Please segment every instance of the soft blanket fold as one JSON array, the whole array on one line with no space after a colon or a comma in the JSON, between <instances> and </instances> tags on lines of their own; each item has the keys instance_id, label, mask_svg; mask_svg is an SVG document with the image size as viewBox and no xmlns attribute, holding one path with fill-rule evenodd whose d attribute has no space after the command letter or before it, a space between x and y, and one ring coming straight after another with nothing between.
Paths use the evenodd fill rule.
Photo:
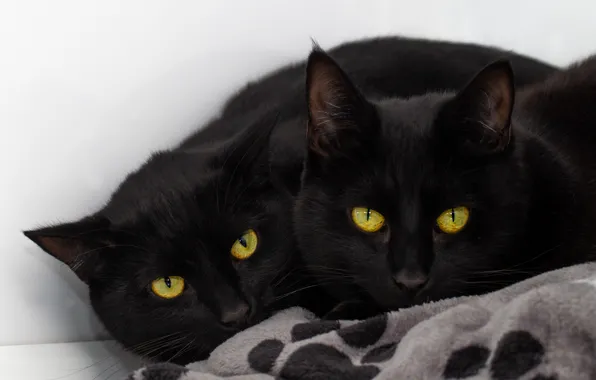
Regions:
<instances>
[{"instance_id":1,"label":"soft blanket fold","mask_svg":"<svg viewBox=\"0 0 596 380\"><path fill-rule=\"evenodd\" d=\"M298 308L288 309L257 325L238 334L218 347L206 361L182 367L167 363L150 365L140 369L129 377L134 380L257 379L319 379L323 380L414 379L575 380L596 379L596 264L591 263L567 268L543 274L499 291L482 296L455 298L380 315L363 321L324 321L315 319L311 313Z\"/></svg>"}]
</instances>

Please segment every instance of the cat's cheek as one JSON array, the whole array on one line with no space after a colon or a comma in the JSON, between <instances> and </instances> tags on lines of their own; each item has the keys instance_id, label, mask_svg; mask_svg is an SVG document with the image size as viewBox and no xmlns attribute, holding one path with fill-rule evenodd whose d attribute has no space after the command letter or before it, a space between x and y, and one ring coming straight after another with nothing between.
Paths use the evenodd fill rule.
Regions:
<instances>
[{"instance_id":1,"label":"cat's cheek","mask_svg":"<svg viewBox=\"0 0 596 380\"><path fill-rule=\"evenodd\" d=\"M240 289L242 296L248 300L253 307L256 304L267 303L272 291L270 285L276 274L265 272L264 269L272 266L266 262L248 259L243 261L236 261L234 266L238 274L238 278Z\"/></svg>"},{"instance_id":2,"label":"cat's cheek","mask_svg":"<svg viewBox=\"0 0 596 380\"><path fill-rule=\"evenodd\" d=\"M453 253L462 242L461 237L456 235L451 235L435 231L433 231L432 241L432 248L434 256L434 262L439 258L443 258L452 255Z\"/></svg>"},{"instance_id":3,"label":"cat's cheek","mask_svg":"<svg viewBox=\"0 0 596 380\"><path fill-rule=\"evenodd\" d=\"M386 246L389 244L391 237L391 230L389 225L385 225L377 234L378 234L377 240L383 245Z\"/></svg>"},{"instance_id":4,"label":"cat's cheek","mask_svg":"<svg viewBox=\"0 0 596 380\"><path fill-rule=\"evenodd\" d=\"M373 250L377 253L386 252L391 238L391 229L389 225L385 224L379 231L373 232L366 232L361 230L355 225L353 221L347 219L347 224L349 224L348 229L342 232L347 238L351 238L356 237L360 239Z\"/></svg>"},{"instance_id":5,"label":"cat's cheek","mask_svg":"<svg viewBox=\"0 0 596 380\"><path fill-rule=\"evenodd\" d=\"M433 245L436 246L444 244L445 240L445 234L439 232L435 229L433 229L432 236L433 241Z\"/></svg>"}]
</instances>

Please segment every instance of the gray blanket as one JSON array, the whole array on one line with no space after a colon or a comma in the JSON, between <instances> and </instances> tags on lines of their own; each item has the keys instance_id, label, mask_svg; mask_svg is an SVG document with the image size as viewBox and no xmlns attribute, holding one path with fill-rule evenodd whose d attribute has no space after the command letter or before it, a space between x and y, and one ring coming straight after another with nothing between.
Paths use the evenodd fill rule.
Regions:
<instances>
[{"instance_id":1,"label":"gray blanket","mask_svg":"<svg viewBox=\"0 0 596 380\"><path fill-rule=\"evenodd\" d=\"M256 379L359 380L376 379L512 379L529 380L596 379L596 264L586 264L547 273L485 296L454 298L381 315L362 321L324 321L315 319L309 312L296 308L283 311L260 324L238 334L218 347L206 361L182 367L171 364L154 364L140 369L128 378L133 380Z\"/></svg>"}]
</instances>

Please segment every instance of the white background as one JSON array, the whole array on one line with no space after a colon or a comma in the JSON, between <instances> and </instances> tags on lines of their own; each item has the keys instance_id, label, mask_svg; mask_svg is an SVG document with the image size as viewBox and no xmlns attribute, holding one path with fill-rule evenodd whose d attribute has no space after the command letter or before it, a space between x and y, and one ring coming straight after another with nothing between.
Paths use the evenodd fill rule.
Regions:
<instances>
[{"instance_id":1,"label":"white background","mask_svg":"<svg viewBox=\"0 0 596 380\"><path fill-rule=\"evenodd\" d=\"M79 341L106 337L86 302L86 290L72 274L24 238L19 231L50 223L73 220L99 208L126 173L141 164L151 151L171 146L217 112L226 96L246 81L290 61L306 57L313 37L325 48L358 37L395 34L487 43L512 49L563 65L596 51L596 3L589 1L413 1L315 1L220 1L146 0L50 1L0 0L0 193L3 205L0 220L0 345Z\"/></svg>"}]
</instances>

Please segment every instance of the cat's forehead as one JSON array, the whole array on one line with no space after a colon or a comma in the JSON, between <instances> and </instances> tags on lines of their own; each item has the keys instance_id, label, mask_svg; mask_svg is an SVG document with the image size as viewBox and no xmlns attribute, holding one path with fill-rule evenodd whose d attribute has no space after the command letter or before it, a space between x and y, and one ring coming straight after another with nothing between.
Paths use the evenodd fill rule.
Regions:
<instances>
[{"instance_id":1,"label":"cat's forehead","mask_svg":"<svg viewBox=\"0 0 596 380\"><path fill-rule=\"evenodd\" d=\"M379 105L382 125L382 141L384 145L385 167L385 176L389 182L404 190L408 188L415 193L421 188L428 186L432 181L435 158L434 146L435 142L433 133L436 117L444 103L449 99L450 94L428 94L423 96L418 96L407 99L396 99L385 101Z\"/></svg>"},{"instance_id":2,"label":"cat's forehead","mask_svg":"<svg viewBox=\"0 0 596 380\"><path fill-rule=\"evenodd\" d=\"M177 207L181 207L192 200L207 194L220 175L221 169L210 166L213 158L208 152L185 152L170 151L156 153L140 168L128 176L113 194L108 204L104 209L102 213L114 222L124 222L137 218L143 214L166 213Z\"/></svg>"},{"instance_id":3,"label":"cat's forehead","mask_svg":"<svg viewBox=\"0 0 596 380\"><path fill-rule=\"evenodd\" d=\"M424 95L407 98L390 98L378 103L383 137L391 139L394 144L406 143L410 141L415 142L421 139L428 139L432 134L433 125L436 117L442 107L453 95L446 93L430 93Z\"/></svg>"}]
</instances>

